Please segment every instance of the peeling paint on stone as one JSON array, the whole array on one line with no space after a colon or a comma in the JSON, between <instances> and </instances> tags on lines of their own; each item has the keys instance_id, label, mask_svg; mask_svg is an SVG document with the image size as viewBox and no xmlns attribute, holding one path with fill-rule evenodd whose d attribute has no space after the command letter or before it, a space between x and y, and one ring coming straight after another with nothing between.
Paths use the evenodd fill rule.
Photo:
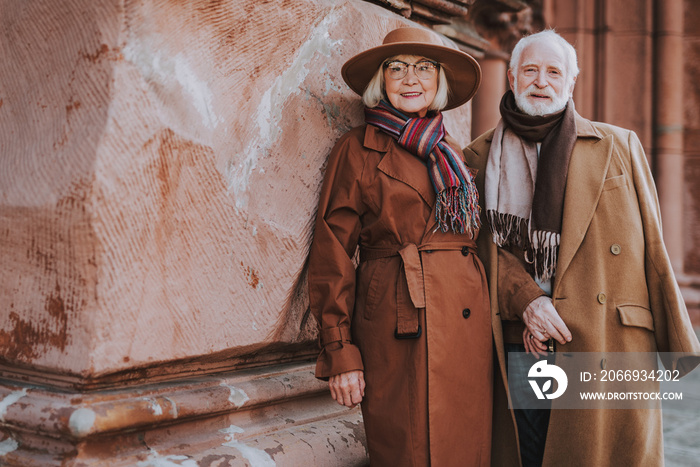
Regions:
<instances>
[{"instance_id":1,"label":"peeling paint on stone","mask_svg":"<svg viewBox=\"0 0 700 467\"><path fill-rule=\"evenodd\" d=\"M226 175L228 190L235 195L236 209L243 209L247 204L247 198L246 194L250 177L257 166L258 158L267 156L272 146L282 131L280 124L283 114L280 110L291 96L302 92L300 85L311 72L318 73L317 65L318 61L313 58L318 54L328 57L341 45L342 40L332 40L327 32L334 29L335 25L340 18L340 14L332 10L311 32L307 41L300 47L294 60L260 98L260 103L253 118L257 127L257 134L251 137L248 145L243 150L237 163L230 163Z\"/></svg>"},{"instance_id":2,"label":"peeling paint on stone","mask_svg":"<svg viewBox=\"0 0 700 467\"><path fill-rule=\"evenodd\" d=\"M0 403L0 421L4 421L5 415L9 406L13 404L23 397L27 395L27 388L25 388L20 391L15 391L11 393L3 399Z\"/></svg>"},{"instance_id":3,"label":"peeling paint on stone","mask_svg":"<svg viewBox=\"0 0 700 467\"><path fill-rule=\"evenodd\" d=\"M0 442L0 456L4 456L18 449L19 444L15 439L9 438Z\"/></svg>"},{"instance_id":4,"label":"peeling paint on stone","mask_svg":"<svg viewBox=\"0 0 700 467\"><path fill-rule=\"evenodd\" d=\"M165 401L166 399L170 404L170 411L171 415L174 419L178 417L178 409L176 404L173 400L168 397L165 397Z\"/></svg>"},{"instance_id":5,"label":"peeling paint on stone","mask_svg":"<svg viewBox=\"0 0 700 467\"><path fill-rule=\"evenodd\" d=\"M270 455L265 451L248 446L235 439L235 435L244 432L243 428L232 425L228 428L220 431L226 434L228 441L221 446L232 447L240 451L243 457L249 461L251 465L258 467L276 467L276 464Z\"/></svg>"},{"instance_id":6,"label":"peeling paint on stone","mask_svg":"<svg viewBox=\"0 0 700 467\"><path fill-rule=\"evenodd\" d=\"M93 427L97 415L91 409L83 408L79 408L70 415L69 426L72 434L77 437L83 436L89 433Z\"/></svg>"},{"instance_id":7,"label":"peeling paint on stone","mask_svg":"<svg viewBox=\"0 0 700 467\"><path fill-rule=\"evenodd\" d=\"M194 460L187 456L181 455L172 455L162 456L155 451L151 449L148 459L137 464L140 467L198 467L198 463Z\"/></svg>"},{"instance_id":8,"label":"peeling paint on stone","mask_svg":"<svg viewBox=\"0 0 700 467\"><path fill-rule=\"evenodd\" d=\"M238 408L242 407L249 399L248 395L242 390L233 386L228 385L224 383L221 383L221 386L228 388L230 390L230 394L228 400Z\"/></svg>"},{"instance_id":9,"label":"peeling paint on stone","mask_svg":"<svg viewBox=\"0 0 700 467\"><path fill-rule=\"evenodd\" d=\"M158 402L157 400L147 398L146 401L150 404L150 408L152 411L154 415L158 416L163 414L163 410L161 406Z\"/></svg>"},{"instance_id":10,"label":"peeling paint on stone","mask_svg":"<svg viewBox=\"0 0 700 467\"><path fill-rule=\"evenodd\" d=\"M192 104L201 117L203 126L212 129L216 128L220 120L213 111L213 94L205 80L199 78L196 73L183 54L170 55L160 47L150 44L159 41L155 37L150 41L134 41L128 44L123 50L124 58L136 66L146 80L151 81L153 85L167 89L171 87L167 85L174 80L188 97L187 101Z\"/></svg>"},{"instance_id":11,"label":"peeling paint on stone","mask_svg":"<svg viewBox=\"0 0 700 467\"><path fill-rule=\"evenodd\" d=\"M364 427L360 424L356 424L345 420L341 420L340 424L342 424L348 429L352 431L352 437L356 440L354 441L360 442L364 444L363 440L365 439L364 431Z\"/></svg>"},{"instance_id":12,"label":"peeling paint on stone","mask_svg":"<svg viewBox=\"0 0 700 467\"><path fill-rule=\"evenodd\" d=\"M248 266L245 271L246 279L247 283L249 284L251 288L256 289L256 290L262 288L262 286L258 271Z\"/></svg>"}]
</instances>

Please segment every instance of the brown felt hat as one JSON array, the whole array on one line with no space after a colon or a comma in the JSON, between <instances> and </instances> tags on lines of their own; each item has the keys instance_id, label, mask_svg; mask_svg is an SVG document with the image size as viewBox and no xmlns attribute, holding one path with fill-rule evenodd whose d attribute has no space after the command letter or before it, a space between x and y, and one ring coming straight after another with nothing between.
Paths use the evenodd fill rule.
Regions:
<instances>
[{"instance_id":1,"label":"brown felt hat","mask_svg":"<svg viewBox=\"0 0 700 467\"><path fill-rule=\"evenodd\" d=\"M343 79L350 88L359 95L363 94L366 87L376 72L386 59L390 57L403 54L421 56L437 61L443 66L450 89L450 93L446 110L455 108L465 103L474 96L480 84L481 78L481 68L471 55L446 45L438 34L427 29L414 27L402 27L391 31L384 37L383 44L365 51L349 59L343 66L341 72Z\"/></svg>"}]
</instances>

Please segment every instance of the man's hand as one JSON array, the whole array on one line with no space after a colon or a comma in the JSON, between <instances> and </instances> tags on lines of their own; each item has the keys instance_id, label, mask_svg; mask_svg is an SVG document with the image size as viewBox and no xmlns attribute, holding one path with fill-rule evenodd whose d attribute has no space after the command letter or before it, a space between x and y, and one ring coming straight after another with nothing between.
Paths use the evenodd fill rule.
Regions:
<instances>
[{"instance_id":1,"label":"man's hand","mask_svg":"<svg viewBox=\"0 0 700 467\"><path fill-rule=\"evenodd\" d=\"M365 394L365 384L363 371L359 370L355 370L336 375L329 378L329 386L332 397L341 405L352 408L361 402Z\"/></svg>"},{"instance_id":2,"label":"man's hand","mask_svg":"<svg viewBox=\"0 0 700 467\"><path fill-rule=\"evenodd\" d=\"M571 333L552 304L551 298L544 296L540 296L529 304L523 314L523 322L527 326L523 336L526 352L544 355L547 348L544 342L552 338L561 344L572 341Z\"/></svg>"}]
</instances>

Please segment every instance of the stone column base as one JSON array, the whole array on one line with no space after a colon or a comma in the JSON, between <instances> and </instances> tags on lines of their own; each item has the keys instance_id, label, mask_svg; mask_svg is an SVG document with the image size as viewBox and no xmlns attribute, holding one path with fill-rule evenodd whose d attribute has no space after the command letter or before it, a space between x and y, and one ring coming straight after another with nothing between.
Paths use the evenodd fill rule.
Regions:
<instances>
[{"instance_id":1,"label":"stone column base","mask_svg":"<svg viewBox=\"0 0 700 467\"><path fill-rule=\"evenodd\" d=\"M332 401L326 384L313 377L313 364L305 362L151 385L82 393L62 391L4 381L0 383L0 430L4 438L0 443L0 464L12 466L184 466L188 467L217 466L333 465L340 466L368 465L363 424L359 408L345 409Z\"/></svg>"}]
</instances>

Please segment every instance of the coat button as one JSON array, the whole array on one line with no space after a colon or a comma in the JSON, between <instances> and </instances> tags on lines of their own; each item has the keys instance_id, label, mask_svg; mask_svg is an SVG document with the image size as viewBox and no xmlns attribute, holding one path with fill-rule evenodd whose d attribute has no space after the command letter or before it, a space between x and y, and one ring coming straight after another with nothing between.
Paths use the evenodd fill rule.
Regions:
<instances>
[{"instance_id":1,"label":"coat button","mask_svg":"<svg viewBox=\"0 0 700 467\"><path fill-rule=\"evenodd\" d=\"M598 294L597 299L600 304L604 304L606 302L607 298L605 294L601 292L601 293Z\"/></svg>"},{"instance_id":2,"label":"coat button","mask_svg":"<svg viewBox=\"0 0 700 467\"><path fill-rule=\"evenodd\" d=\"M463 256L468 256L470 252L469 253L469 248L467 246L463 246L461 250L461 252Z\"/></svg>"},{"instance_id":3,"label":"coat button","mask_svg":"<svg viewBox=\"0 0 700 467\"><path fill-rule=\"evenodd\" d=\"M618 244L613 244L610 248L611 253L614 255L619 255L621 252L621 246Z\"/></svg>"},{"instance_id":4,"label":"coat button","mask_svg":"<svg viewBox=\"0 0 700 467\"><path fill-rule=\"evenodd\" d=\"M471 312L469 308L465 308L462 312L463 318L468 319L471 313Z\"/></svg>"}]
</instances>

